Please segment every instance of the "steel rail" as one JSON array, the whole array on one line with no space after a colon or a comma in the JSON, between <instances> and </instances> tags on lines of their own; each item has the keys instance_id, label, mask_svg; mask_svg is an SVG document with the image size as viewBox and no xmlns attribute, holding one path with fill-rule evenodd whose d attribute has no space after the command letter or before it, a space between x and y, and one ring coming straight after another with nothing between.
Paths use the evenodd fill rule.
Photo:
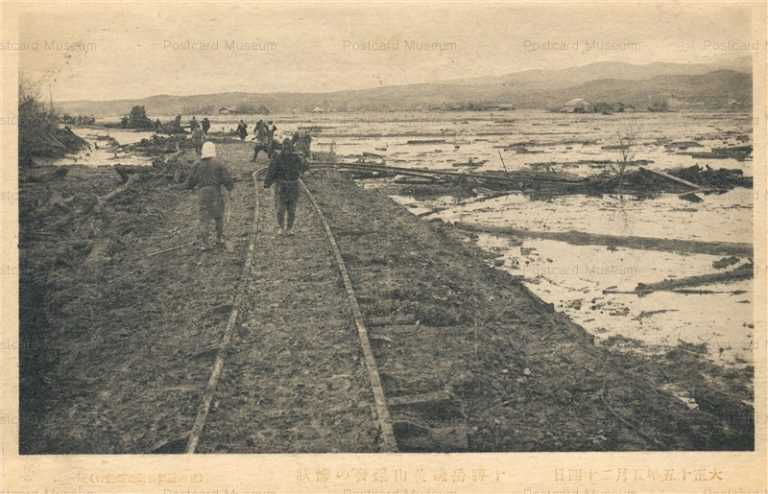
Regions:
<instances>
[{"instance_id":1,"label":"steel rail","mask_svg":"<svg viewBox=\"0 0 768 494\"><path fill-rule=\"evenodd\" d=\"M249 241L248 251L239 282L232 304L232 310L217 350L215 361L192 427L185 450L186 454L194 454L198 445L208 417L212 400L224 366L224 358L230 344L233 330L238 318L242 301L244 281L251 269L256 239L260 226L260 205L257 176L267 168L262 168L252 174L256 191L255 198L253 227Z\"/></svg>"},{"instance_id":2,"label":"steel rail","mask_svg":"<svg viewBox=\"0 0 768 494\"><path fill-rule=\"evenodd\" d=\"M372 350L367 330L348 271L342 257L340 249L331 229L319 205L303 180L299 179L300 185L313 206L323 226L340 272L349 303L353 316L364 358L365 364L373 394L377 421L379 425L381 436L382 450L386 452L397 452L398 448L391 417L375 358Z\"/></svg>"}]
</instances>

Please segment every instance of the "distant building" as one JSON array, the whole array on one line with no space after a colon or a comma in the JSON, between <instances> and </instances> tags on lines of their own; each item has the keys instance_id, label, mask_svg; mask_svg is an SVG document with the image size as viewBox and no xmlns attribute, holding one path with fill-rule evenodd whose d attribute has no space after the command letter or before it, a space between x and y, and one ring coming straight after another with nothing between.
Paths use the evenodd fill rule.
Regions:
<instances>
[{"instance_id":1,"label":"distant building","mask_svg":"<svg viewBox=\"0 0 768 494\"><path fill-rule=\"evenodd\" d=\"M584 113L592 111L592 105L587 101L581 98L575 98L570 100L563 105L559 111L569 113Z\"/></svg>"},{"instance_id":2,"label":"distant building","mask_svg":"<svg viewBox=\"0 0 768 494\"><path fill-rule=\"evenodd\" d=\"M319 107L315 107L312 111L314 113L324 113L325 111L325 110L318 106Z\"/></svg>"},{"instance_id":3,"label":"distant building","mask_svg":"<svg viewBox=\"0 0 768 494\"><path fill-rule=\"evenodd\" d=\"M221 107L218 111L219 114L231 114L236 113L236 109L234 107L228 106L223 106L225 107Z\"/></svg>"}]
</instances>

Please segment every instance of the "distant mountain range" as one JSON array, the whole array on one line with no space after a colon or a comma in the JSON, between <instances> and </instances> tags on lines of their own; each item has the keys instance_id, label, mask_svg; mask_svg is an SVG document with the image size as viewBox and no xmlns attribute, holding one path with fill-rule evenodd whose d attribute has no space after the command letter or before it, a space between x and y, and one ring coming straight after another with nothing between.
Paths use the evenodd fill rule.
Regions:
<instances>
[{"instance_id":1,"label":"distant mountain range","mask_svg":"<svg viewBox=\"0 0 768 494\"><path fill-rule=\"evenodd\" d=\"M413 84L320 93L259 93L233 92L187 96L159 95L141 99L102 101L67 101L56 103L60 111L75 114L103 116L127 114L133 105L144 105L149 116L155 115L216 113L223 108L247 110L265 106L273 112L310 111L320 109L324 111L379 111L509 107L522 108L556 108L572 98L583 98L591 102L623 103L644 110L651 101L666 100L672 109L751 109L752 101L751 61L747 57L728 64L691 64L657 63L639 65L616 62L604 62L558 70L529 70L505 75L419 84Z\"/></svg>"}]
</instances>

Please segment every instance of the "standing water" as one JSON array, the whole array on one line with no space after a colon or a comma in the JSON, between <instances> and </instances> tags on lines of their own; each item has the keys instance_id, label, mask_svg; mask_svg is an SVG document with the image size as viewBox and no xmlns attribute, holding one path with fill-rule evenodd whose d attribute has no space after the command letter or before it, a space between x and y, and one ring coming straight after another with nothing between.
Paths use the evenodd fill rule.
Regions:
<instances>
[{"instance_id":1,"label":"standing water","mask_svg":"<svg viewBox=\"0 0 768 494\"><path fill-rule=\"evenodd\" d=\"M604 172L603 161L620 159L616 146L619 134L632 136L634 160L646 160L646 167L657 170L696 165L735 169L750 177L752 173L751 160L693 158L691 152L706 153L716 148L740 146L752 143L752 116L748 113L665 113L569 114L527 110L496 112L433 112L331 113L276 115L208 115L212 132L233 132L239 120L247 122L250 140L256 120L273 120L284 137L301 128L312 132L314 150L323 151L334 147L340 160L354 162L374 158L392 166L475 172L529 169L543 166L581 176ZM643 296L631 293L638 284L717 272L722 256L595 245L573 245L565 241L480 234L478 244L499 256L501 268L519 276L530 289L565 313L602 341L649 353L683 343L700 345L712 360L728 365L743 365L752 363L753 303L752 280L702 285L686 292L659 291ZM752 189L738 188L724 194L705 194L701 203L690 204L672 193L641 201L630 196L586 197L578 194L537 201L518 193L464 206L450 200L420 200L395 195L394 199L418 211L439 205L445 209L437 216L445 221L507 227L538 232L581 232L594 234L750 244L752 240ZM122 145L152 134L109 130ZM104 139L94 129L75 130L87 139ZM728 270L749 261L738 257ZM476 166L461 166L470 161Z\"/></svg>"}]
</instances>

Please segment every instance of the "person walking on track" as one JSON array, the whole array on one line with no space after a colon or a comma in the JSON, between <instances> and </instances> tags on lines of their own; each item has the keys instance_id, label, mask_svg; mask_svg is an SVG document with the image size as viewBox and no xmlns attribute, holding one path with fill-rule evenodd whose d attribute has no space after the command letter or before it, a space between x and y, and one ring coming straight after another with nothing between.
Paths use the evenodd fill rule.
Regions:
<instances>
[{"instance_id":1,"label":"person walking on track","mask_svg":"<svg viewBox=\"0 0 768 494\"><path fill-rule=\"evenodd\" d=\"M210 235L209 230L211 221L215 222L216 240L216 247L224 246L224 234L223 229L224 217L224 198L221 191L222 187L231 192L234 186L233 181L227 169L216 157L216 146L211 142L204 142L201 157L195 164L185 185L188 190L198 186L199 210L199 242L201 250L210 250Z\"/></svg>"},{"instance_id":2,"label":"person walking on track","mask_svg":"<svg viewBox=\"0 0 768 494\"><path fill-rule=\"evenodd\" d=\"M278 235L292 235L295 216L299 195L299 180L305 169L303 161L300 156L295 153L290 139L286 138L283 142L281 150L273 156L264 181L264 188L269 188L274 183L275 187L274 192L277 222L279 227ZM285 221L287 212L287 226Z\"/></svg>"},{"instance_id":3,"label":"person walking on track","mask_svg":"<svg viewBox=\"0 0 768 494\"><path fill-rule=\"evenodd\" d=\"M197 156L200 157L201 155L203 143L204 135L204 130L199 126L192 131L191 137L195 150Z\"/></svg>"},{"instance_id":4,"label":"person walking on track","mask_svg":"<svg viewBox=\"0 0 768 494\"><path fill-rule=\"evenodd\" d=\"M241 141L244 141L248 133L247 131L247 127L246 123L242 120L240 120L237 127L237 134L238 134Z\"/></svg>"}]
</instances>

